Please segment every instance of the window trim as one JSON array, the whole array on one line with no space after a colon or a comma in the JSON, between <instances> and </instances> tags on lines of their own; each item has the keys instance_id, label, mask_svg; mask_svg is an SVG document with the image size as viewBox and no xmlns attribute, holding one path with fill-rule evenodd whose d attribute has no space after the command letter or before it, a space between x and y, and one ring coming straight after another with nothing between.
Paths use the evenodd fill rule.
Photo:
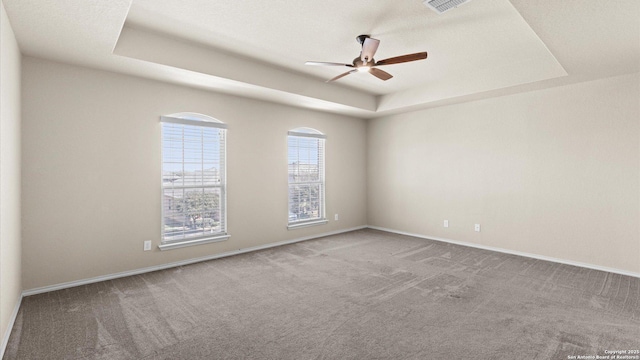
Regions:
<instances>
[{"instance_id":1,"label":"window trim","mask_svg":"<svg viewBox=\"0 0 640 360\"><path fill-rule=\"evenodd\" d=\"M291 130L293 131L288 131L288 136L307 137L313 138L326 139L326 135L320 133L318 134L309 133L294 131L296 130Z\"/></svg>"},{"instance_id":2,"label":"window trim","mask_svg":"<svg viewBox=\"0 0 640 360\"><path fill-rule=\"evenodd\" d=\"M162 251L215 242L225 241L230 238L227 227L227 183L226 179L227 149L227 135L226 137L227 124L209 116L196 113L187 112L161 116L159 124L168 123L204 127L210 127L224 130L224 151L221 155L221 161L224 165L220 172L220 185L208 186L198 186L194 188L220 188L221 204L224 222L224 231L210 235L206 235L184 239L164 240L164 223L165 219L164 212L164 187L161 183L160 189L161 193L161 214L160 243L157 247ZM163 179L163 167L164 159L163 148L164 134L161 127L161 174L160 179ZM189 188L188 186L183 188Z\"/></svg>"},{"instance_id":3,"label":"window trim","mask_svg":"<svg viewBox=\"0 0 640 360\"><path fill-rule=\"evenodd\" d=\"M207 117L203 119L193 119L196 117L193 115L199 115L194 113L183 113L186 114L195 114L190 116L190 118L186 117L177 117L181 115L180 114L165 116L161 116L160 121L162 123L173 123L177 124L197 126L206 127L212 127L216 128L227 129L227 124L221 122L213 118L211 118L205 115L201 115L199 116Z\"/></svg>"},{"instance_id":4,"label":"window trim","mask_svg":"<svg viewBox=\"0 0 640 360\"><path fill-rule=\"evenodd\" d=\"M290 230L319 225L323 225L328 223L326 216L326 142L323 142L322 147L322 163L321 182L319 182L321 186L320 208L321 212L320 217L309 220L302 220L293 222L287 221L287 229ZM287 153L288 151L288 142L289 136L300 137L314 138L325 141L327 136L314 128L298 128L288 131L287 136ZM288 199L287 204L288 214L290 209L290 204ZM288 181L288 189L292 183Z\"/></svg>"},{"instance_id":5,"label":"window trim","mask_svg":"<svg viewBox=\"0 0 640 360\"><path fill-rule=\"evenodd\" d=\"M323 225L328 223L328 221L325 216L325 218L323 219L316 219L311 221L301 222L290 223L286 226L288 230L292 230L300 228L309 227L319 225Z\"/></svg>"},{"instance_id":6,"label":"window trim","mask_svg":"<svg viewBox=\"0 0 640 360\"><path fill-rule=\"evenodd\" d=\"M221 235L203 238L195 238L191 240L172 241L159 244L158 247L161 251L175 249L185 247L204 244L208 243L219 242L224 241L230 238L230 234Z\"/></svg>"}]
</instances>

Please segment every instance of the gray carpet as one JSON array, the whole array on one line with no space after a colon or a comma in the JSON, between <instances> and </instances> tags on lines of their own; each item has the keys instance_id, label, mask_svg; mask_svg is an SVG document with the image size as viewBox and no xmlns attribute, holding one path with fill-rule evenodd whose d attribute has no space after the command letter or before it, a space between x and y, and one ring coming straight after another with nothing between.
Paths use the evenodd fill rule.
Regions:
<instances>
[{"instance_id":1,"label":"gray carpet","mask_svg":"<svg viewBox=\"0 0 640 360\"><path fill-rule=\"evenodd\" d=\"M609 350L640 349L640 279L631 277L370 230L362 230L257 252L27 297L23 301L4 359L565 359L570 355L595 356Z\"/></svg>"}]
</instances>

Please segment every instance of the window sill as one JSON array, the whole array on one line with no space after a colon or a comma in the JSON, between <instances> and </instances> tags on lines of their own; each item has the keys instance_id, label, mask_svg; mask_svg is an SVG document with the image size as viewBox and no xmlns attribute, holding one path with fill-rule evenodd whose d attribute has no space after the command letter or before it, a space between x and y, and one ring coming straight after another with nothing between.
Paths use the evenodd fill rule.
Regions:
<instances>
[{"instance_id":1,"label":"window sill","mask_svg":"<svg viewBox=\"0 0 640 360\"><path fill-rule=\"evenodd\" d=\"M158 245L158 247L161 251L174 249L191 246L204 244L208 243L224 241L231 237L229 236L231 235L226 234L210 237L202 238L191 240L175 242L162 244Z\"/></svg>"},{"instance_id":2,"label":"window sill","mask_svg":"<svg viewBox=\"0 0 640 360\"><path fill-rule=\"evenodd\" d=\"M288 224L287 228L288 230L292 230L305 227L328 224L327 223L329 222L325 219L320 219L322 220L316 220L307 222L297 223Z\"/></svg>"}]
</instances>

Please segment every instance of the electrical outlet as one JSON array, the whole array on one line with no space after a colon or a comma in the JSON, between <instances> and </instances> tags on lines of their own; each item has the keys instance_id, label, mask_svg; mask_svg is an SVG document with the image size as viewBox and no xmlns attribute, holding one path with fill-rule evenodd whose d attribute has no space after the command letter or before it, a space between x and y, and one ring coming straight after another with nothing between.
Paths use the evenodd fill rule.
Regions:
<instances>
[{"instance_id":1,"label":"electrical outlet","mask_svg":"<svg viewBox=\"0 0 640 360\"><path fill-rule=\"evenodd\" d=\"M481 225L479 224L475 224L475 230L476 232L480 232L481 230Z\"/></svg>"},{"instance_id":2,"label":"electrical outlet","mask_svg":"<svg viewBox=\"0 0 640 360\"><path fill-rule=\"evenodd\" d=\"M143 250L146 251L147 251L151 250L151 246L152 242L151 240L146 240L148 241L144 241L144 246Z\"/></svg>"},{"instance_id":3,"label":"electrical outlet","mask_svg":"<svg viewBox=\"0 0 640 360\"><path fill-rule=\"evenodd\" d=\"M449 226L449 222L448 220L444 220L444 222L443 226L446 228L450 227Z\"/></svg>"},{"instance_id":4,"label":"electrical outlet","mask_svg":"<svg viewBox=\"0 0 640 360\"><path fill-rule=\"evenodd\" d=\"M339 215L337 214L334 215L334 219L335 221L339 220Z\"/></svg>"}]
</instances>

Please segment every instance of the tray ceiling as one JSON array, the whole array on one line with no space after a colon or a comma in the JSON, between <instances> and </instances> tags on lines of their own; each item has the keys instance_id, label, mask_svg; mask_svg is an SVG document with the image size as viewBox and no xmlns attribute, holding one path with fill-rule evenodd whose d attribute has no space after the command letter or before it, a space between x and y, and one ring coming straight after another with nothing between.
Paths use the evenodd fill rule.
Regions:
<instances>
[{"instance_id":1,"label":"tray ceiling","mask_svg":"<svg viewBox=\"0 0 640 360\"><path fill-rule=\"evenodd\" d=\"M626 0L617 1L618 8L596 9L582 1L522 0L475 0L438 16L418 0L289 1L129 0L63 0L45 3L35 0L3 0L23 54L35 56L202 88L299 106L363 117L372 117L420 108L640 71L640 1ZM306 60L349 63L361 50L354 37L367 33L381 41L376 60L414 52L428 51L429 59L384 67L395 77L385 83L367 73L356 73L329 85L323 81L343 72L342 68L304 66Z\"/></svg>"}]
</instances>

